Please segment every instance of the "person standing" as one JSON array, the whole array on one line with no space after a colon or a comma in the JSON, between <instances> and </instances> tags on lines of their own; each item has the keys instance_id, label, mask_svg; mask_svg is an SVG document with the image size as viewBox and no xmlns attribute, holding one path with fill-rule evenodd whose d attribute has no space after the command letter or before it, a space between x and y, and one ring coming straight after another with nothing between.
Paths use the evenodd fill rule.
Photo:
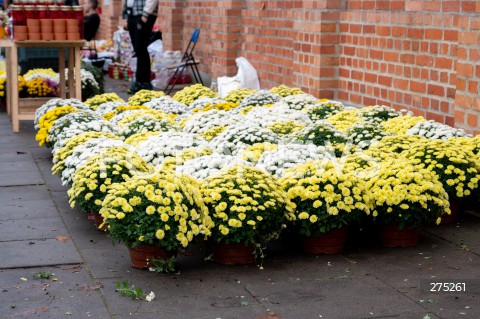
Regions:
<instances>
[{"instance_id":1,"label":"person standing","mask_svg":"<svg viewBox=\"0 0 480 319\"><path fill-rule=\"evenodd\" d=\"M100 25L100 17L97 11L98 9L98 0L86 0L84 3L84 36L86 41L90 41L95 39L96 34Z\"/></svg>"},{"instance_id":2,"label":"person standing","mask_svg":"<svg viewBox=\"0 0 480 319\"><path fill-rule=\"evenodd\" d=\"M137 58L137 68L135 76L135 80L132 84L131 88L127 91L129 94L133 94L143 89L151 90L153 88L151 84L151 66L150 57L147 49L152 31L157 18L158 6L158 0L126 0L125 5L125 11L127 18L127 26L135 53Z\"/></svg>"}]
</instances>

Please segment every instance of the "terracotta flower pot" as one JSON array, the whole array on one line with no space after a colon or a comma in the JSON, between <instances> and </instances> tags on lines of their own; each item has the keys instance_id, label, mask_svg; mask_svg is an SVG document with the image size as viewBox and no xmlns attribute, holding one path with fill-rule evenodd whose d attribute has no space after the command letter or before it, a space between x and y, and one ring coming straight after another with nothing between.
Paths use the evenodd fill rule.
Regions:
<instances>
[{"instance_id":1,"label":"terracotta flower pot","mask_svg":"<svg viewBox=\"0 0 480 319\"><path fill-rule=\"evenodd\" d=\"M66 33L66 27L64 26L58 26L54 25L53 28L53 32L56 33Z\"/></svg>"},{"instance_id":2,"label":"terracotta flower pot","mask_svg":"<svg viewBox=\"0 0 480 319\"><path fill-rule=\"evenodd\" d=\"M44 34L51 34L55 33L53 31L53 26L51 25L49 26L41 26L41 32Z\"/></svg>"},{"instance_id":3,"label":"terracotta flower pot","mask_svg":"<svg viewBox=\"0 0 480 319\"><path fill-rule=\"evenodd\" d=\"M348 232L347 228L343 227L342 228L334 229L326 233L321 234L317 236L303 238L303 251L308 254L338 254L343 252L344 248L347 238Z\"/></svg>"},{"instance_id":4,"label":"terracotta flower pot","mask_svg":"<svg viewBox=\"0 0 480 319\"><path fill-rule=\"evenodd\" d=\"M20 33L16 32L14 35L14 39L17 41L23 41L28 40L28 33Z\"/></svg>"},{"instance_id":5,"label":"terracotta flower pot","mask_svg":"<svg viewBox=\"0 0 480 319\"><path fill-rule=\"evenodd\" d=\"M27 26L14 26L14 33L27 33L28 31Z\"/></svg>"},{"instance_id":6,"label":"terracotta flower pot","mask_svg":"<svg viewBox=\"0 0 480 319\"><path fill-rule=\"evenodd\" d=\"M98 211L91 210L91 214L93 217L95 224L96 229L100 231L104 232L107 230L107 226L105 225L104 224L102 228L101 225L103 224L104 220L102 216L100 215Z\"/></svg>"},{"instance_id":7,"label":"terracotta flower pot","mask_svg":"<svg viewBox=\"0 0 480 319\"><path fill-rule=\"evenodd\" d=\"M49 41L55 40L54 39L54 34L52 33L42 33L42 40Z\"/></svg>"},{"instance_id":8,"label":"terracotta flower pot","mask_svg":"<svg viewBox=\"0 0 480 319\"><path fill-rule=\"evenodd\" d=\"M212 247L214 259L217 263L227 265L245 265L250 264L255 262L255 245L250 245L246 246L242 244L227 244L222 243L218 244L214 244Z\"/></svg>"},{"instance_id":9,"label":"terracotta flower pot","mask_svg":"<svg viewBox=\"0 0 480 319\"><path fill-rule=\"evenodd\" d=\"M64 19L54 19L53 22L54 27L57 26L65 27L66 25L66 20Z\"/></svg>"},{"instance_id":10,"label":"terracotta flower pot","mask_svg":"<svg viewBox=\"0 0 480 319\"><path fill-rule=\"evenodd\" d=\"M29 40L36 41L40 41L42 39L41 34L42 33L33 33L29 32L28 36Z\"/></svg>"},{"instance_id":11,"label":"terracotta flower pot","mask_svg":"<svg viewBox=\"0 0 480 319\"><path fill-rule=\"evenodd\" d=\"M78 29L78 23L77 19L66 19L66 25L69 26L77 26Z\"/></svg>"},{"instance_id":12,"label":"terracotta flower pot","mask_svg":"<svg viewBox=\"0 0 480 319\"><path fill-rule=\"evenodd\" d=\"M398 225L386 225L381 228L380 238L382 245L386 247L410 247L418 245L420 238L421 228L410 229L406 226L401 230Z\"/></svg>"},{"instance_id":13,"label":"terracotta flower pot","mask_svg":"<svg viewBox=\"0 0 480 319\"><path fill-rule=\"evenodd\" d=\"M54 39L56 40L63 41L67 40L67 34L65 33L56 33L55 31L55 34Z\"/></svg>"},{"instance_id":14,"label":"terracotta flower pot","mask_svg":"<svg viewBox=\"0 0 480 319\"><path fill-rule=\"evenodd\" d=\"M161 259L166 260L174 256L174 252L166 250L160 247L152 245L147 244L143 244L135 247L128 247L131 260L132 267L140 269L145 269L153 266L149 261L153 259Z\"/></svg>"},{"instance_id":15,"label":"terracotta flower pot","mask_svg":"<svg viewBox=\"0 0 480 319\"><path fill-rule=\"evenodd\" d=\"M53 20L51 19L41 19L40 22L40 24L42 28L45 27L52 26L53 28Z\"/></svg>"},{"instance_id":16,"label":"terracotta flower pot","mask_svg":"<svg viewBox=\"0 0 480 319\"><path fill-rule=\"evenodd\" d=\"M462 211L463 205L463 204L459 199L450 201L450 207L451 213L449 214L445 214L441 216L441 224L443 225L448 224L452 224L456 222L458 218Z\"/></svg>"},{"instance_id":17,"label":"terracotta flower pot","mask_svg":"<svg viewBox=\"0 0 480 319\"><path fill-rule=\"evenodd\" d=\"M36 27L36 30L39 30L40 26L40 20L36 19L27 19L27 27L30 29L35 30Z\"/></svg>"},{"instance_id":18,"label":"terracotta flower pot","mask_svg":"<svg viewBox=\"0 0 480 319\"><path fill-rule=\"evenodd\" d=\"M78 33L79 31L78 24L76 25L67 25L66 28L66 32L69 33Z\"/></svg>"},{"instance_id":19,"label":"terracotta flower pot","mask_svg":"<svg viewBox=\"0 0 480 319\"><path fill-rule=\"evenodd\" d=\"M71 41L80 40L80 34L77 32L73 33L67 33L67 40L73 40Z\"/></svg>"}]
</instances>

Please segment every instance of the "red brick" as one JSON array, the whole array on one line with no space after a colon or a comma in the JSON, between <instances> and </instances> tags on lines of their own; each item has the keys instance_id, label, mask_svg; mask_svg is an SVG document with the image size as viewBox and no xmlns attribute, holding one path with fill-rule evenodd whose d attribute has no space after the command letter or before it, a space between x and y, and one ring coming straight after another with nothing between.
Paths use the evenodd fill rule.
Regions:
<instances>
[{"instance_id":1,"label":"red brick","mask_svg":"<svg viewBox=\"0 0 480 319\"><path fill-rule=\"evenodd\" d=\"M467 123L469 126L476 127L478 124L478 115L476 114L467 114Z\"/></svg>"},{"instance_id":2,"label":"red brick","mask_svg":"<svg viewBox=\"0 0 480 319\"><path fill-rule=\"evenodd\" d=\"M438 29L427 29L425 32L425 38L431 40L441 40L443 37L443 31Z\"/></svg>"},{"instance_id":3,"label":"red brick","mask_svg":"<svg viewBox=\"0 0 480 319\"><path fill-rule=\"evenodd\" d=\"M452 68L453 60L449 58L437 57L435 59L435 68L444 69L450 69Z\"/></svg>"},{"instance_id":4,"label":"red brick","mask_svg":"<svg viewBox=\"0 0 480 319\"><path fill-rule=\"evenodd\" d=\"M465 113L463 111L459 110L455 110L454 116L455 122L456 123L462 123L462 125L465 121Z\"/></svg>"},{"instance_id":5,"label":"red brick","mask_svg":"<svg viewBox=\"0 0 480 319\"><path fill-rule=\"evenodd\" d=\"M437 85L433 84L429 84L428 87L427 93L433 95L442 96L442 98L445 94L445 91L444 86Z\"/></svg>"},{"instance_id":6,"label":"red brick","mask_svg":"<svg viewBox=\"0 0 480 319\"><path fill-rule=\"evenodd\" d=\"M475 44L477 40L477 32L459 32L458 35L458 42L461 44Z\"/></svg>"},{"instance_id":7,"label":"red brick","mask_svg":"<svg viewBox=\"0 0 480 319\"><path fill-rule=\"evenodd\" d=\"M417 81L410 81L410 90L412 91L424 93L426 92L426 83L419 82Z\"/></svg>"},{"instance_id":8,"label":"red brick","mask_svg":"<svg viewBox=\"0 0 480 319\"><path fill-rule=\"evenodd\" d=\"M457 63L456 67L457 73L458 74L460 75L470 77L468 76L473 76L473 69L474 71L473 65L469 64L461 63Z\"/></svg>"}]
</instances>

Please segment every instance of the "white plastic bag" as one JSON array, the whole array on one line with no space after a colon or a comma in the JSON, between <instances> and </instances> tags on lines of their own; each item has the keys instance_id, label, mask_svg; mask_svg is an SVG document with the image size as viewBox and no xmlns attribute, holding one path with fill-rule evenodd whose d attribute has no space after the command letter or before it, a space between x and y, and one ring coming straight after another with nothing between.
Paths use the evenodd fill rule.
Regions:
<instances>
[{"instance_id":1,"label":"white plastic bag","mask_svg":"<svg viewBox=\"0 0 480 319\"><path fill-rule=\"evenodd\" d=\"M236 58L236 63L239 69L236 78L240 83L240 87L249 89L260 90L260 85L257 71L247 59L242 57Z\"/></svg>"},{"instance_id":2,"label":"white plastic bag","mask_svg":"<svg viewBox=\"0 0 480 319\"><path fill-rule=\"evenodd\" d=\"M227 77L223 76L225 77L220 77L217 79L218 87L218 93L221 98L227 97L226 96L229 92L239 88L241 87L241 84L239 80L238 82L237 76L233 77Z\"/></svg>"},{"instance_id":3,"label":"white plastic bag","mask_svg":"<svg viewBox=\"0 0 480 319\"><path fill-rule=\"evenodd\" d=\"M163 44L162 40L156 40L147 47L148 52L151 57L161 56L163 53Z\"/></svg>"},{"instance_id":4,"label":"white plastic bag","mask_svg":"<svg viewBox=\"0 0 480 319\"><path fill-rule=\"evenodd\" d=\"M233 77L220 77L217 79L218 87L218 92L221 98L223 98L231 91L240 88L245 88L257 90L260 90L260 86L257 71L247 59L242 57L236 58L236 62L238 69L237 75Z\"/></svg>"}]
</instances>

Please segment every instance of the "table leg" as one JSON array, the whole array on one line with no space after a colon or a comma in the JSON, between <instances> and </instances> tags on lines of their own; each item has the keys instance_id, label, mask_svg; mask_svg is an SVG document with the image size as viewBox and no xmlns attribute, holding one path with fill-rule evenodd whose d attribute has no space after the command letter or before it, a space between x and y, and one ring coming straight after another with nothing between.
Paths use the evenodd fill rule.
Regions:
<instances>
[{"instance_id":1,"label":"table leg","mask_svg":"<svg viewBox=\"0 0 480 319\"><path fill-rule=\"evenodd\" d=\"M11 48L7 47L5 48L6 54L6 80L7 78L5 90L6 94L6 105L7 113L10 117L11 115L11 100L12 98L11 83L10 79L12 78L10 64L11 66Z\"/></svg>"},{"instance_id":2,"label":"table leg","mask_svg":"<svg viewBox=\"0 0 480 319\"><path fill-rule=\"evenodd\" d=\"M65 49L63 48L59 48L59 85L60 97L63 99L67 98L66 97L66 93L65 74Z\"/></svg>"},{"instance_id":3,"label":"table leg","mask_svg":"<svg viewBox=\"0 0 480 319\"><path fill-rule=\"evenodd\" d=\"M69 81L68 82L69 98L76 98L75 89L75 81L74 83L75 75L73 75L78 73L74 73L75 69L75 61L74 57L75 51L74 53L74 48L70 47L68 49L68 77Z\"/></svg>"},{"instance_id":4,"label":"table leg","mask_svg":"<svg viewBox=\"0 0 480 319\"><path fill-rule=\"evenodd\" d=\"M13 132L19 132L19 105L18 82L18 52L17 48L14 44L11 48L10 57L10 63L9 65L11 77L9 80L11 84L10 88L11 92L11 100L10 98L11 106L11 115L13 130Z\"/></svg>"},{"instance_id":5,"label":"table leg","mask_svg":"<svg viewBox=\"0 0 480 319\"><path fill-rule=\"evenodd\" d=\"M77 45L74 49L75 69L75 74L78 74L75 78L75 98L82 100L82 95L81 74L81 48Z\"/></svg>"}]
</instances>

